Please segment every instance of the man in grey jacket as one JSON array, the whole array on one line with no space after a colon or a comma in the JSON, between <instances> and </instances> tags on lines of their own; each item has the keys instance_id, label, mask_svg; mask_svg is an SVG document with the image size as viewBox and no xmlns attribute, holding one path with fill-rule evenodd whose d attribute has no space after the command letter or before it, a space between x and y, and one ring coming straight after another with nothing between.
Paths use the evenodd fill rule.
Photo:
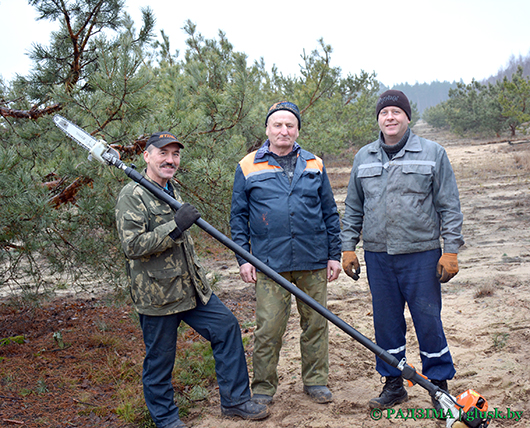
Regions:
<instances>
[{"instance_id":1,"label":"man in grey jacket","mask_svg":"<svg viewBox=\"0 0 530 428\"><path fill-rule=\"evenodd\" d=\"M191 237L187 230L201 216L191 204L184 204L175 212L167 203L163 202L139 184L132 182L124 187L120 193L116 206L117 229L125 256L133 303L138 312L146 350L142 377L146 404L157 428L185 428L185 424L179 419L179 410L174 401L174 392L171 380L175 359L178 328L181 322L185 322L211 343L214 359L221 404L221 414L228 416L239 416L245 419L262 419L268 416L268 408L251 400L246 360L238 320L213 292L196 255ZM143 155L146 162L145 178L158 186L179 201L178 184L172 179L180 164L180 150L184 147L174 135L166 132L156 132L149 138Z\"/></svg>"},{"instance_id":2,"label":"man in grey jacket","mask_svg":"<svg viewBox=\"0 0 530 428\"><path fill-rule=\"evenodd\" d=\"M449 281L458 271L457 252L464 242L461 233L463 219L455 176L445 150L438 144L415 135L409 128L411 109L408 99L402 91L390 90L381 94L376 107L376 115L380 129L380 139L360 149L354 159L346 200L342 234L344 271L355 280L359 279L360 267L355 251L362 236L365 261L372 298L375 333L377 344L401 361L406 353L406 326L403 307L407 304L412 316L419 345L424 375L441 388L447 391L447 380L452 379L455 371L441 321L441 283ZM371 408L385 409L408 400L400 370L376 358L376 368L380 375L386 378L382 393L368 402ZM433 399L433 405L439 410L440 404Z\"/></svg>"}]
</instances>

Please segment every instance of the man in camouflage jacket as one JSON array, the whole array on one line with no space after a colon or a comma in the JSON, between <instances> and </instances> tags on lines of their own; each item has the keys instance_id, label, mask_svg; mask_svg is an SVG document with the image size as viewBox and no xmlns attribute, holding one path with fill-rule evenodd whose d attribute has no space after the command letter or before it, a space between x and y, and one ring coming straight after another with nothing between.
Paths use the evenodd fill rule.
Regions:
<instances>
[{"instance_id":1,"label":"man in camouflage jacket","mask_svg":"<svg viewBox=\"0 0 530 428\"><path fill-rule=\"evenodd\" d=\"M203 270L199 263L188 229L201 216L191 204L184 204L176 212L167 204L161 201L139 184L132 182L124 187L120 193L116 207L117 228L125 256L132 300L139 314L146 350L143 368L143 383L145 400L153 420L158 428L181 428L186 426L179 418L179 411L174 401L174 394L171 379L175 358L178 326L182 320L211 342L215 363L220 396L222 414L229 416L239 416L245 419L262 419L268 415L268 408L251 400L247 367L239 326L236 318L213 293ZM180 164L180 149L184 147L173 134L160 132L152 135L147 143L144 158L147 165L144 175L149 181L157 184L174 198L180 201L176 182L172 179Z\"/></svg>"}]
</instances>

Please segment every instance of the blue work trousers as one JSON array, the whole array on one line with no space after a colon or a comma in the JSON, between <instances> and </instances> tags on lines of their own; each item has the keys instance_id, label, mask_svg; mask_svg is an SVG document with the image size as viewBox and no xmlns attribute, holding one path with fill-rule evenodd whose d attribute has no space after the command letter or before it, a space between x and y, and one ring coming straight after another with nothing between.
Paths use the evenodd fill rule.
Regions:
<instances>
[{"instance_id":1,"label":"blue work trousers","mask_svg":"<svg viewBox=\"0 0 530 428\"><path fill-rule=\"evenodd\" d=\"M364 255L372 298L375 335L377 344L401 361L406 355L406 323L404 315L405 302L409 307L419 344L423 375L432 380L446 380L454 378L455 370L444 332L441 319L442 300L441 293L441 285L436 275L436 267L442 251L437 249L418 253L394 255L365 251ZM376 370L383 376L399 376L402 372L376 357Z\"/></svg>"},{"instance_id":2,"label":"blue work trousers","mask_svg":"<svg viewBox=\"0 0 530 428\"><path fill-rule=\"evenodd\" d=\"M155 424L158 428L171 427L178 419L178 408L175 403L172 382L172 373L175 362L178 326L182 320L209 341L212 347L221 402L221 406L230 407L244 403L250 399L249 378L240 329L237 319L215 294L205 306L197 298L197 307L191 310L166 316L150 316L140 314L140 320L146 351L143 367L143 385L145 401Z\"/></svg>"}]
</instances>

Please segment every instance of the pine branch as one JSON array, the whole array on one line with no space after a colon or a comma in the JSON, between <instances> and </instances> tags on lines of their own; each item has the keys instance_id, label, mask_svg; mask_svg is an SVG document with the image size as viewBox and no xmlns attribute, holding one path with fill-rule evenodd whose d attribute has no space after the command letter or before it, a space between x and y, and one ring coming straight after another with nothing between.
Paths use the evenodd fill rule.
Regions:
<instances>
[{"instance_id":1,"label":"pine branch","mask_svg":"<svg viewBox=\"0 0 530 428\"><path fill-rule=\"evenodd\" d=\"M21 119L28 119L35 120L43 116L55 113L56 112L62 110L63 106L59 103L54 105L39 109L34 106L29 110L23 110L13 109L5 107L0 107L0 115L5 118L9 117Z\"/></svg>"}]
</instances>

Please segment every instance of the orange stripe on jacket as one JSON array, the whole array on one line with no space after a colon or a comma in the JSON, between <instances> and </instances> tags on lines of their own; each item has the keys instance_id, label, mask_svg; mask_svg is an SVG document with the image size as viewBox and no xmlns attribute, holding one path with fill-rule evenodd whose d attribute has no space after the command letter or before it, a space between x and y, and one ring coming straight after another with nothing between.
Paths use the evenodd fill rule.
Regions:
<instances>
[{"instance_id":1,"label":"orange stripe on jacket","mask_svg":"<svg viewBox=\"0 0 530 428\"><path fill-rule=\"evenodd\" d=\"M283 170L280 166L272 165L266 160L262 162L254 163L255 156L257 151L254 151L244 157L239 163L246 180L249 177L263 173L272 172L282 172ZM323 171L323 163L320 158L315 156L315 159L306 160L307 162L305 170Z\"/></svg>"}]
</instances>

